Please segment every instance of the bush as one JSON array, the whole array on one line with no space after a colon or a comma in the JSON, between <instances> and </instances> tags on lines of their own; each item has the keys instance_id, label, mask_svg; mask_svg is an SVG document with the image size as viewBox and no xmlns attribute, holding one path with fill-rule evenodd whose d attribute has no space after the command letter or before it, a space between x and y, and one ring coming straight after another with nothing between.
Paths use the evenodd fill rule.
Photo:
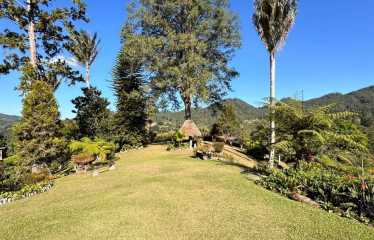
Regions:
<instances>
[{"instance_id":1,"label":"bush","mask_svg":"<svg viewBox=\"0 0 374 240\"><path fill-rule=\"evenodd\" d=\"M213 145L214 151L217 153L219 153L223 152L225 143L223 142L214 142Z\"/></svg>"},{"instance_id":2,"label":"bush","mask_svg":"<svg viewBox=\"0 0 374 240\"><path fill-rule=\"evenodd\" d=\"M322 208L334 211L344 216L354 218L365 222L374 221L374 179L371 177L360 177L354 174L349 175L335 169L323 167L320 163L309 163L301 162L298 168L281 171L276 169L270 171L268 176L261 179L258 183L266 188L280 193L287 196L293 192L297 192L310 198L321 204Z\"/></svg>"},{"instance_id":3,"label":"bush","mask_svg":"<svg viewBox=\"0 0 374 240\"><path fill-rule=\"evenodd\" d=\"M172 142L175 136L175 132L173 131L169 131L171 132L158 133L154 139L154 142L157 143L163 143Z\"/></svg>"}]
</instances>

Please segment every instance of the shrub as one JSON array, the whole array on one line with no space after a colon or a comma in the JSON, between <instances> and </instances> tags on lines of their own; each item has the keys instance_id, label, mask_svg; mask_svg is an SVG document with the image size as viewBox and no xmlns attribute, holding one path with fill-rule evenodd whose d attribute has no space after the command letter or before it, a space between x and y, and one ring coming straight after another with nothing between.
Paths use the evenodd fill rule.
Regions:
<instances>
[{"instance_id":1,"label":"shrub","mask_svg":"<svg viewBox=\"0 0 374 240\"><path fill-rule=\"evenodd\" d=\"M153 141L157 143L161 143L172 142L175 136L175 132L173 131L169 131L171 132L158 133Z\"/></svg>"},{"instance_id":2,"label":"shrub","mask_svg":"<svg viewBox=\"0 0 374 240\"><path fill-rule=\"evenodd\" d=\"M266 188L280 193L287 196L293 192L298 192L320 203L323 208L327 210L332 210L342 215L360 220L365 222L374 221L374 178L359 176L352 174L347 174L332 168L326 168L318 163L309 163L301 162L298 168L283 171L275 169L268 171L269 175L261 179L258 183Z\"/></svg>"},{"instance_id":3,"label":"shrub","mask_svg":"<svg viewBox=\"0 0 374 240\"><path fill-rule=\"evenodd\" d=\"M223 152L225 143L223 142L214 142L213 145L214 151L217 153L219 153Z\"/></svg>"}]
</instances>

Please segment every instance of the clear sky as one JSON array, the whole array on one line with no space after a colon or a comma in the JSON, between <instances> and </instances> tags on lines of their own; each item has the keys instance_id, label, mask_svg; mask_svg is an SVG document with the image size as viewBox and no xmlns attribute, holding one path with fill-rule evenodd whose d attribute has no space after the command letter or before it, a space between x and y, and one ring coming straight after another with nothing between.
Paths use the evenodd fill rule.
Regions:
<instances>
[{"instance_id":1,"label":"clear sky","mask_svg":"<svg viewBox=\"0 0 374 240\"><path fill-rule=\"evenodd\" d=\"M374 84L374 0L300 0L298 14L295 25L290 33L285 46L278 54L277 69L277 97L296 96L303 90L306 99L317 97L332 92L340 92L345 93ZM238 50L232 64L240 73L240 77L233 80L233 90L228 97L237 97L257 106L269 93L268 73L268 55L253 26L251 20L253 0L231 0L231 8L240 16L242 39L242 48ZM101 51L92 69L92 83L103 91L103 95L113 103L115 100L110 87L111 71L116 54L119 48L119 33L126 16L125 7L128 1L124 0L86 0L88 7L88 12L91 22L83 27L92 32L97 31L101 39ZM21 110L21 99L14 89L18 83L17 73L6 76L0 76L0 113L19 115ZM56 93L62 117L73 117L71 100L79 95L83 83L72 87L62 86Z\"/></svg>"}]
</instances>

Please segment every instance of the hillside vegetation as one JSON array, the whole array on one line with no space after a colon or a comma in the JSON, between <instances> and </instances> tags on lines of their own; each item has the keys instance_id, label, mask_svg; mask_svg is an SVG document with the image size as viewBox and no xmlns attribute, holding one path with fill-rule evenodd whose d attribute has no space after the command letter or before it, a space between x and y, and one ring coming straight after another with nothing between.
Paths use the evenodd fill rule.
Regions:
<instances>
[{"instance_id":1,"label":"hillside vegetation","mask_svg":"<svg viewBox=\"0 0 374 240\"><path fill-rule=\"evenodd\" d=\"M344 111L346 110L356 112L360 114L362 118L362 124L367 127L374 124L374 86L364 88L347 94L335 93L328 94L321 97L308 100L304 102L305 108L311 108L333 104L335 104L334 110L339 111ZM223 104L233 104L237 117L240 121L257 119L263 117L266 110L260 107L258 108L251 105L240 99L228 99L223 101ZM222 112L219 106L216 104L204 108L194 109L191 116L200 128L210 128L213 123L216 122ZM161 125L161 128L172 129L179 128L184 120L184 112L161 112L156 114L154 120ZM287 99L283 99L282 101L287 101Z\"/></svg>"},{"instance_id":2,"label":"hillside vegetation","mask_svg":"<svg viewBox=\"0 0 374 240\"><path fill-rule=\"evenodd\" d=\"M15 116L3 114L0 113L0 135L5 135L9 134L9 130L10 128L14 123L20 119L18 116Z\"/></svg>"}]
</instances>

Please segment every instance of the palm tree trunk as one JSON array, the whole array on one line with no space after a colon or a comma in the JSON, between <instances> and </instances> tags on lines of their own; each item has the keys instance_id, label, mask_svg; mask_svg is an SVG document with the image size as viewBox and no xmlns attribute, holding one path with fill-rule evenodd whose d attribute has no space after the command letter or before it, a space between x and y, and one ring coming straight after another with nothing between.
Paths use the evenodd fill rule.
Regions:
<instances>
[{"instance_id":1,"label":"palm tree trunk","mask_svg":"<svg viewBox=\"0 0 374 240\"><path fill-rule=\"evenodd\" d=\"M276 64L275 53L271 53L270 56L270 98L269 103L270 123L270 128L271 132L270 141L270 149L269 164L271 168L274 166L275 152L275 151L274 147L276 134L275 129L275 81L276 71L275 73L276 68Z\"/></svg>"},{"instance_id":2,"label":"palm tree trunk","mask_svg":"<svg viewBox=\"0 0 374 240\"><path fill-rule=\"evenodd\" d=\"M32 16L31 10L32 0L28 0L27 9L29 16L28 34L29 40L30 61L31 65L35 68L37 67L37 60L36 45L35 32L35 28Z\"/></svg>"},{"instance_id":3,"label":"palm tree trunk","mask_svg":"<svg viewBox=\"0 0 374 240\"><path fill-rule=\"evenodd\" d=\"M90 66L87 62L86 64L86 74L85 79L87 87L88 88L90 88Z\"/></svg>"}]
</instances>

